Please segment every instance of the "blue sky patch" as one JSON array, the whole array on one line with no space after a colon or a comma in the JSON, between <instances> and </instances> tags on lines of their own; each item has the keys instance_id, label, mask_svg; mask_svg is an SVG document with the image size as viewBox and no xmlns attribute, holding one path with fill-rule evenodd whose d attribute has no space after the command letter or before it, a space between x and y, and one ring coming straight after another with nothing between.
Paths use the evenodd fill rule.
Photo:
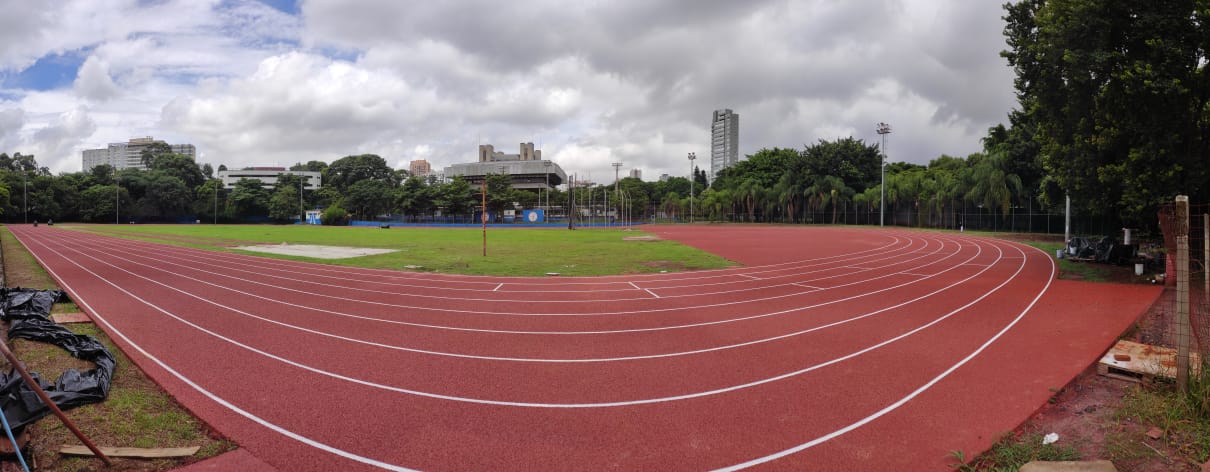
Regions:
<instances>
[{"instance_id":1,"label":"blue sky patch","mask_svg":"<svg viewBox=\"0 0 1210 472\"><path fill-rule=\"evenodd\" d=\"M0 76L0 88L42 91L58 89L71 85L77 76L79 68L85 60L86 54L78 53L67 53L69 54L43 56L35 64L18 73L7 73Z\"/></svg>"},{"instance_id":2,"label":"blue sky patch","mask_svg":"<svg viewBox=\"0 0 1210 472\"><path fill-rule=\"evenodd\" d=\"M296 15L300 14L300 8L297 0L260 0L261 2L287 14Z\"/></svg>"}]
</instances>

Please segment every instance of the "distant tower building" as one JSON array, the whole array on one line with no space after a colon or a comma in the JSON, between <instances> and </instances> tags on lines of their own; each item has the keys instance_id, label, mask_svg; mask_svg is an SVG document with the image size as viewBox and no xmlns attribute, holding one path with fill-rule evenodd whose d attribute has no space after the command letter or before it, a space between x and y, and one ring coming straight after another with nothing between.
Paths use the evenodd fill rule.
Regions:
<instances>
[{"instance_id":1,"label":"distant tower building","mask_svg":"<svg viewBox=\"0 0 1210 472\"><path fill-rule=\"evenodd\" d=\"M737 163L738 159L738 138L739 116L730 109L722 109L713 111L711 150L711 174L717 176L720 171Z\"/></svg>"},{"instance_id":2,"label":"distant tower building","mask_svg":"<svg viewBox=\"0 0 1210 472\"><path fill-rule=\"evenodd\" d=\"M92 149L87 149L82 152L83 170L87 171L101 164L107 164L116 169L132 168L146 170L142 162L142 152L155 143L167 144L160 140L156 140L152 137L134 138L125 143L110 143L106 148ZM186 156L192 159L196 159L196 147L191 144L168 144L172 153Z\"/></svg>"},{"instance_id":3,"label":"distant tower building","mask_svg":"<svg viewBox=\"0 0 1210 472\"><path fill-rule=\"evenodd\" d=\"M409 172L415 176L426 176L432 173L431 165L425 159L411 160L409 166Z\"/></svg>"},{"instance_id":4,"label":"distant tower building","mask_svg":"<svg viewBox=\"0 0 1210 472\"><path fill-rule=\"evenodd\" d=\"M629 173L629 177L641 180L642 178L642 173L641 169L635 168L631 169Z\"/></svg>"}]
</instances>

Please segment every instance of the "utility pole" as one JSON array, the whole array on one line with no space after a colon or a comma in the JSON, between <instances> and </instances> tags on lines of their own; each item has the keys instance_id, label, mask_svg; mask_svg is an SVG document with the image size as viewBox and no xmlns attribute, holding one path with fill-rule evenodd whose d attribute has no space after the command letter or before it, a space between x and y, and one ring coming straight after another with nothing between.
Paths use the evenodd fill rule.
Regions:
<instances>
[{"instance_id":1,"label":"utility pole","mask_svg":"<svg viewBox=\"0 0 1210 472\"><path fill-rule=\"evenodd\" d=\"M880 168L881 172L880 211L880 226L885 226L885 208L886 204L885 197L885 172L887 153L886 155L887 135L892 132L889 124L880 122L877 126L876 132L881 136L881 163Z\"/></svg>"}]
</instances>

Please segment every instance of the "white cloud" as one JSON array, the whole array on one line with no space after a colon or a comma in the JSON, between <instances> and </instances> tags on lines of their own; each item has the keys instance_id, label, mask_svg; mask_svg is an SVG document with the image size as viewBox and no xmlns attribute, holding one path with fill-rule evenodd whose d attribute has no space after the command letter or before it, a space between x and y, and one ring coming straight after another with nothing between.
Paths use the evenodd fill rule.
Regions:
<instances>
[{"instance_id":1,"label":"white cloud","mask_svg":"<svg viewBox=\"0 0 1210 472\"><path fill-rule=\"evenodd\" d=\"M109 64L94 56L89 56L80 68L73 86L77 93L84 98L95 101L104 101L115 97L121 92L109 74Z\"/></svg>"},{"instance_id":2,"label":"white cloud","mask_svg":"<svg viewBox=\"0 0 1210 472\"><path fill-rule=\"evenodd\" d=\"M0 90L22 114L21 128L0 143L34 144L39 129L65 125L63 114L85 110L96 131L83 139L82 148L145 135L197 145L203 161L232 166L334 159L353 153L377 153L399 167L421 157L438 168L473 159L477 143L491 143L512 153L518 142L532 141L571 172L612 178L611 161L623 161L626 168L642 168L646 177L687 174L686 153L708 154L710 111L729 107L741 115L740 152L753 153L763 147L793 147L848 135L875 142L874 123L892 123L891 159L923 163L943 153L962 155L978 150L980 137L1012 108L1011 72L997 55L1004 46L1000 5L986 2L905 0L701 2L624 0L573 4L551 0L424 2L310 0L296 18L254 1L70 1L46 6L0 0L6 10L29 17L0 30L0 72L14 73L46 54L69 52L87 58L70 90L28 91ZM47 141L38 158L64 170L79 165L79 152Z\"/></svg>"}]
</instances>

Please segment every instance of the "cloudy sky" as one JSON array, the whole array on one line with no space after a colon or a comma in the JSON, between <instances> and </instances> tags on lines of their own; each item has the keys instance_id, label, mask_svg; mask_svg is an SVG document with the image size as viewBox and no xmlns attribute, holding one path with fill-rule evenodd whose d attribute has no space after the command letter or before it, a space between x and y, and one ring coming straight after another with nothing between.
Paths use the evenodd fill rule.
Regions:
<instances>
[{"instance_id":1,"label":"cloudy sky","mask_svg":"<svg viewBox=\"0 0 1210 472\"><path fill-rule=\"evenodd\" d=\"M1001 2L977 0L578 0L476 0L431 2L387 0L143 0L0 0L0 152L32 154L55 173L80 171L82 150L144 136L197 145L198 161L229 166L285 165L312 160L332 161L349 154L374 153L401 169L412 159L427 159L435 168L475 160L479 142L516 154L520 142L531 141L568 171L612 182L611 161L642 170L644 179L688 174L687 152L709 155L709 125L713 109L730 108L740 115L740 154L849 136L877 143L876 123L893 125L888 146L890 160L923 163L941 154L964 155L979 150L979 138L1014 106L1010 71L998 54L1004 47Z\"/></svg>"}]
</instances>

